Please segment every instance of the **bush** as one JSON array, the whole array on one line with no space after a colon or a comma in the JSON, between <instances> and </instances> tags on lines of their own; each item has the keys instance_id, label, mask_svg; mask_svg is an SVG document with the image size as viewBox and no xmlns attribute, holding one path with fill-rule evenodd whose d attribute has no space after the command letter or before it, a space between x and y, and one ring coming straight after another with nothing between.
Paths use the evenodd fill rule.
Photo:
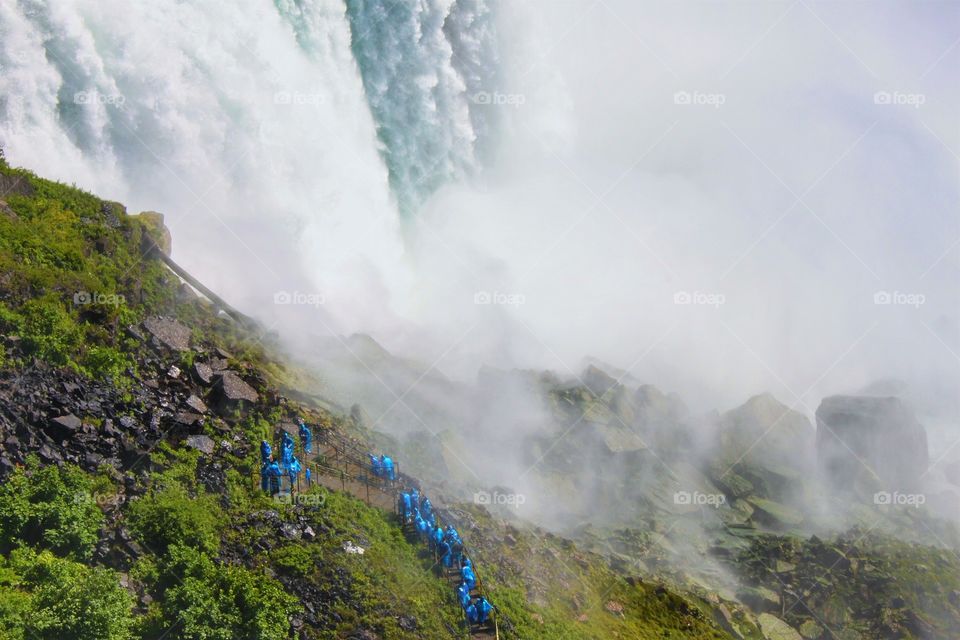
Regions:
<instances>
[{"instance_id":1,"label":"bush","mask_svg":"<svg viewBox=\"0 0 960 640\"><path fill-rule=\"evenodd\" d=\"M28 351L53 364L62 365L69 363L72 354L76 349L80 340L80 334L72 318L59 302L45 299L33 299L24 304L21 311L23 318L21 329L25 347Z\"/></svg>"},{"instance_id":2,"label":"bush","mask_svg":"<svg viewBox=\"0 0 960 640\"><path fill-rule=\"evenodd\" d=\"M35 459L31 459L26 469L18 468L0 486L0 551L5 553L23 545L31 545L80 559L90 558L98 538L98 532L104 518L102 513L93 500L93 487L91 479L78 468L68 465L61 468L54 466L40 467Z\"/></svg>"},{"instance_id":3,"label":"bush","mask_svg":"<svg viewBox=\"0 0 960 640\"><path fill-rule=\"evenodd\" d=\"M180 621L178 637L187 640L283 640L288 637L290 616L299 611L297 599L285 593L280 583L266 576L239 566L217 564L207 555L185 547L176 546L170 548L162 573L166 578L166 584L158 585L166 590L161 607L164 619L153 621L158 628Z\"/></svg>"},{"instance_id":4,"label":"bush","mask_svg":"<svg viewBox=\"0 0 960 640\"><path fill-rule=\"evenodd\" d=\"M155 553L164 553L170 546L181 545L214 554L219 547L219 529L223 516L215 496L204 494L192 498L182 483L167 479L161 488L152 490L145 496L129 504L129 522L132 529L142 543Z\"/></svg>"},{"instance_id":5,"label":"bush","mask_svg":"<svg viewBox=\"0 0 960 640\"><path fill-rule=\"evenodd\" d=\"M105 569L88 567L76 562L56 557L46 550L38 554L27 548L12 552L10 563L12 569L19 577L15 608L8 609L7 616L14 619L13 628L22 627L22 636L30 640L126 640L131 637L133 598L120 584L115 573ZM14 621L20 613L20 625ZM4 612L4 607L0 605L0 617Z\"/></svg>"}]
</instances>

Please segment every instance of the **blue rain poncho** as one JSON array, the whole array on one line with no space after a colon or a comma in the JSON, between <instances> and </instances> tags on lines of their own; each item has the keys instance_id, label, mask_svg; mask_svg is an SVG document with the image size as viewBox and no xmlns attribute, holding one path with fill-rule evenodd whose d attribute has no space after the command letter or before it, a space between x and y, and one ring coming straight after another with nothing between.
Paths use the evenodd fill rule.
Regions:
<instances>
[{"instance_id":1,"label":"blue rain poncho","mask_svg":"<svg viewBox=\"0 0 960 640\"><path fill-rule=\"evenodd\" d=\"M466 615L468 620L472 625L478 622L478 613L475 604L470 604L465 610Z\"/></svg>"},{"instance_id":2,"label":"blue rain poncho","mask_svg":"<svg viewBox=\"0 0 960 640\"><path fill-rule=\"evenodd\" d=\"M484 596L480 596L475 602L474 605L476 610L477 618L476 622L483 623L488 619L490 613L494 608Z\"/></svg>"},{"instance_id":3,"label":"blue rain poncho","mask_svg":"<svg viewBox=\"0 0 960 640\"><path fill-rule=\"evenodd\" d=\"M411 502L413 509L420 509L420 496L419 491L414 487L411 492Z\"/></svg>"},{"instance_id":4,"label":"blue rain poncho","mask_svg":"<svg viewBox=\"0 0 960 640\"><path fill-rule=\"evenodd\" d=\"M279 464L274 460L267 465L266 473L269 479L269 487L270 493L275 495L280 492L280 488L282 473L282 471Z\"/></svg>"},{"instance_id":5,"label":"blue rain poncho","mask_svg":"<svg viewBox=\"0 0 960 640\"><path fill-rule=\"evenodd\" d=\"M383 468L381 460L373 454L368 454L370 458L371 462L371 470L374 475L378 477L382 476L383 472Z\"/></svg>"},{"instance_id":6,"label":"blue rain poncho","mask_svg":"<svg viewBox=\"0 0 960 640\"><path fill-rule=\"evenodd\" d=\"M471 565L465 565L461 570L461 576L463 580L468 586L472 590L476 585L476 578Z\"/></svg>"},{"instance_id":7,"label":"blue rain poncho","mask_svg":"<svg viewBox=\"0 0 960 640\"><path fill-rule=\"evenodd\" d=\"M405 519L409 519L412 514L412 510L411 497L409 493L402 493L403 509L403 515Z\"/></svg>"},{"instance_id":8,"label":"blue rain poncho","mask_svg":"<svg viewBox=\"0 0 960 640\"><path fill-rule=\"evenodd\" d=\"M296 480L298 476L302 469L302 466L299 460L295 456L291 462L288 468L288 472L291 486L291 491L296 484Z\"/></svg>"},{"instance_id":9,"label":"blue rain poncho","mask_svg":"<svg viewBox=\"0 0 960 640\"><path fill-rule=\"evenodd\" d=\"M270 462L265 462L267 463L262 464L260 473L261 475L261 489L265 492L269 490L269 475L268 470Z\"/></svg>"},{"instance_id":10,"label":"blue rain poncho","mask_svg":"<svg viewBox=\"0 0 960 640\"><path fill-rule=\"evenodd\" d=\"M281 462L284 467L289 467L293 459L295 444L293 438L284 430L282 434L281 451Z\"/></svg>"},{"instance_id":11,"label":"blue rain poncho","mask_svg":"<svg viewBox=\"0 0 960 640\"><path fill-rule=\"evenodd\" d=\"M312 453L312 432L308 426L301 420L299 424L299 435L304 452L308 453Z\"/></svg>"},{"instance_id":12,"label":"blue rain poncho","mask_svg":"<svg viewBox=\"0 0 960 640\"><path fill-rule=\"evenodd\" d=\"M470 590L465 582L461 582L457 589L457 597L461 607L466 610L469 605L471 601Z\"/></svg>"},{"instance_id":13,"label":"blue rain poncho","mask_svg":"<svg viewBox=\"0 0 960 640\"><path fill-rule=\"evenodd\" d=\"M270 460L272 453L272 448L267 440L262 440L260 447L261 459L262 464L268 464Z\"/></svg>"},{"instance_id":14,"label":"blue rain poncho","mask_svg":"<svg viewBox=\"0 0 960 640\"><path fill-rule=\"evenodd\" d=\"M389 456L381 455L380 460L382 468L382 472L384 476L390 479L391 481L396 479L393 460Z\"/></svg>"}]
</instances>

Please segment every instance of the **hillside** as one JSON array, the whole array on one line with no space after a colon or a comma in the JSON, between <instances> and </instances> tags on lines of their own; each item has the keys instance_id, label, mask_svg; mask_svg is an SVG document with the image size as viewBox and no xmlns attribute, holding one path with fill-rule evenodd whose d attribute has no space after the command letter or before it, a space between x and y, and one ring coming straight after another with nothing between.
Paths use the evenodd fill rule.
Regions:
<instances>
[{"instance_id":1,"label":"hillside","mask_svg":"<svg viewBox=\"0 0 960 640\"><path fill-rule=\"evenodd\" d=\"M128 215L123 206L10 167L0 160L0 475L0 637L5 639L238 638L465 638L461 612L421 546L404 538L394 515L368 506L350 495L315 487L305 505L272 500L259 490L257 442L274 438L279 424L303 416L318 431L356 431L355 420L288 399L311 373L288 364L280 347L183 283L158 257L170 243L158 214ZM491 593L501 610L501 638L729 637L711 617L709 604L689 600L665 587L614 574L602 557L578 551L572 543L550 536L502 532L505 525L473 506L467 511L448 504L468 540L475 540ZM540 565L521 567L509 559L517 553L542 556ZM346 542L365 548L362 555L345 552Z\"/></svg>"}]
</instances>

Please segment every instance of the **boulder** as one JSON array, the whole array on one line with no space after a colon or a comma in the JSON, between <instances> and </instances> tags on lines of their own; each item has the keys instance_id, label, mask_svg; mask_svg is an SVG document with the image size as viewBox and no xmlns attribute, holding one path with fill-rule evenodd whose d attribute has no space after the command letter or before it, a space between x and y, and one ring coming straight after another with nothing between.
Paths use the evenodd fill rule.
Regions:
<instances>
[{"instance_id":1,"label":"boulder","mask_svg":"<svg viewBox=\"0 0 960 640\"><path fill-rule=\"evenodd\" d=\"M49 430L57 439L61 440L68 439L72 437L81 430L82 426L81 420L71 413L52 419Z\"/></svg>"},{"instance_id":2,"label":"boulder","mask_svg":"<svg viewBox=\"0 0 960 640\"><path fill-rule=\"evenodd\" d=\"M212 383L214 375L214 372L211 366L205 363L195 362L193 368L193 373L197 380L204 385L208 385Z\"/></svg>"},{"instance_id":3,"label":"boulder","mask_svg":"<svg viewBox=\"0 0 960 640\"><path fill-rule=\"evenodd\" d=\"M816 411L817 427L816 445L819 465L824 476L835 488L848 490L859 486L858 479L869 478L872 486L893 491L909 491L918 488L921 478L928 468L929 460L926 431L900 399L893 397L833 396L824 399Z\"/></svg>"},{"instance_id":4,"label":"boulder","mask_svg":"<svg viewBox=\"0 0 960 640\"><path fill-rule=\"evenodd\" d=\"M214 441L209 437L205 435L192 435L187 437L186 442L186 446L197 450L208 455L212 455L214 451L215 445Z\"/></svg>"},{"instance_id":5,"label":"boulder","mask_svg":"<svg viewBox=\"0 0 960 640\"><path fill-rule=\"evenodd\" d=\"M768 613L762 613L758 618L758 622L765 640L804 640L798 632L785 622L774 616Z\"/></svg>"},{"instance_id":6,"label":"boulder","mask_svg":"<svg viewBox=\"0 0 960 640\"><path fill-rule=\"evenodd\" d=\"M201 414L206 413L208 409L205 404L197 395L191 394L186 401L186 405L192 409L196 412Z\"/></svg>"},{"instance_id":7,"label":"boulder","mask_svg":"<svg viewBox=\"0 0 960 640\"><path fill-rule=\"evenodd\" d=\"M175 319L171 319L158 316L145 319L143 325L150 334L162 344L173 350L181 352L189 350L190 344L191 333L190 329Z\"/></svg>"},{"instance_id":8,"label":"boulder","mask_svg":"<svg viewBox=\"0 0 960 640\"><path fill-rule=\"evenodd\" d=\"M224 371L216 377L215 384L215 392L220 400L229 404L235 404L241 401L245 401L253 403L257 402L259 397L255 389L241 379L235 372L229 371Z\"/></svg>"}]
</instances>

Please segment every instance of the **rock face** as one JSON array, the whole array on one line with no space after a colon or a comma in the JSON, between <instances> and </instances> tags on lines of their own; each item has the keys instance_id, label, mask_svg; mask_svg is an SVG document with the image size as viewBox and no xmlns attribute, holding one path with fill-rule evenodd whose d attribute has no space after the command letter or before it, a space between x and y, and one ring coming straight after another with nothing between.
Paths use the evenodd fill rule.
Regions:
<instances>
[{"instance_id":1,"label":"rock face","mask_svg":"<svg viewBox=\"0 0 960 640\"><path fill-rule=\"evenodd\" d=\"M921 477L927 470L929 462L926 433L913 414L899 399L892 397L834 396L824 399L816 412L817 426L816 440L818 460L821 471L836 488L849 489L861 486L858 481L867 481L867 485L895 491L905 491L917 488Z\"/></svg>"},{"instance_id":2,"label":"rock face","mask_svg":"<svg viewBox=\"0 0 960 640\"><path fill-rule=\"evenodd\" d=\"M145 253L158 250L169 257L172 246L172 238L169 229L165 226L163 214L153 211L146 211L141 213L137 216L144 224L148 233L144 238L143 247Z\"/></svg>"}]
</instances>

